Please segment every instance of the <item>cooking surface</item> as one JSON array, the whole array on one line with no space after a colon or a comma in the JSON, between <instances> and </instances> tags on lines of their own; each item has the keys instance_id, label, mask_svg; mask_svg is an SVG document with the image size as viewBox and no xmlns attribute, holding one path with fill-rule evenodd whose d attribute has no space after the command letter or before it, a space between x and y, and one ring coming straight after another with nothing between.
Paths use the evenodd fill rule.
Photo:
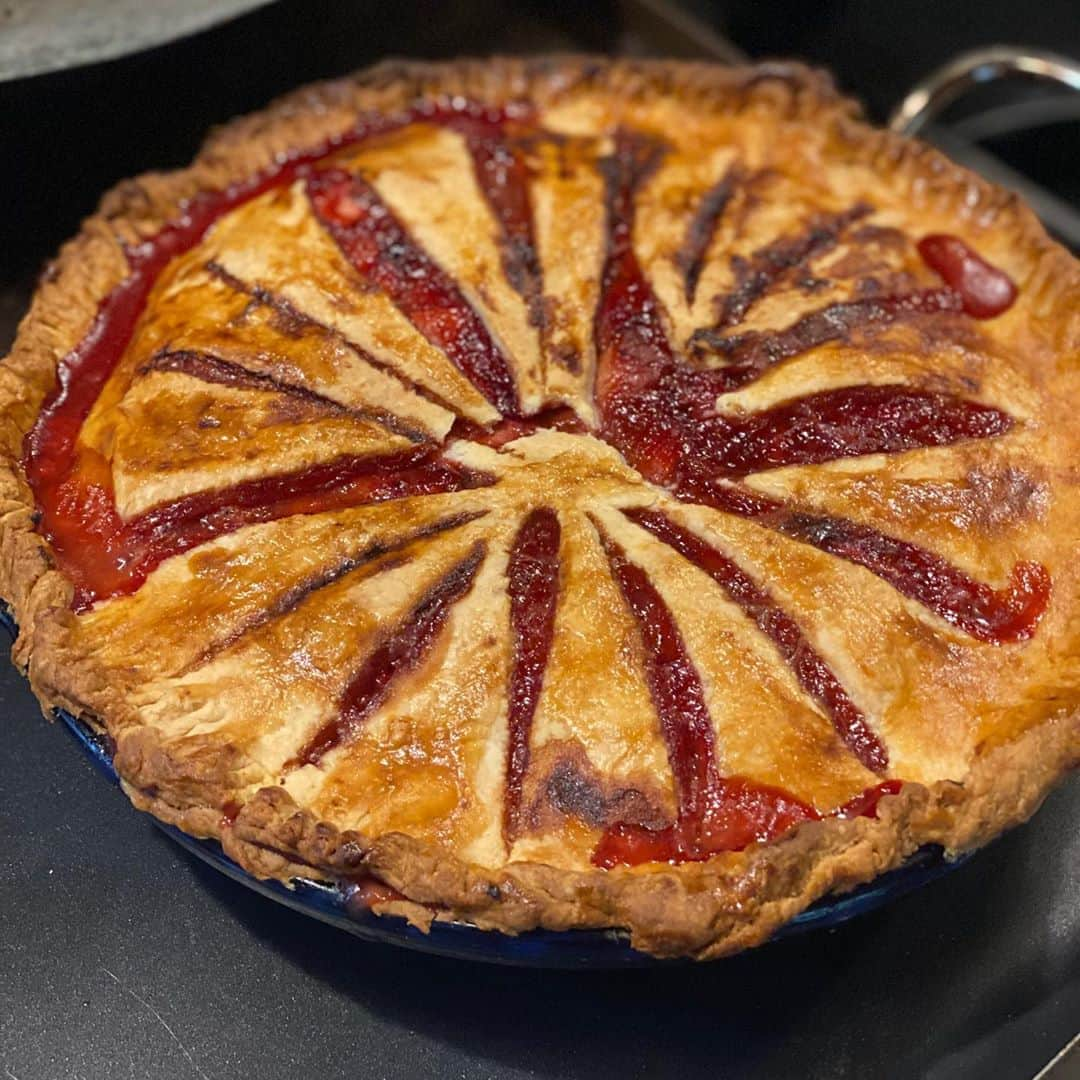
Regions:
<instances>
[{"instance_id":1,"label":"cooking surface","mask_svg":"<svg viewBox=\"0 0 1080 1080\"><path fill-rule=\"evenodd\" d=\"M714 964L617 973L537 972L461 964L361 942L254 894L185 854L98 775L62 726L43 722L20 675L5 667L0 674L0 710L7 723L0 798L0 911L4 978L0 985L0 1075L21 1080L121 1077L289 1080L307 1076L371 1078L680 1077L910 1077L1028 1079L1067 1039L1080 1012L1080 906L1076 902L1076 867L1080 865L1080 784L1057 790L1030 825L1012 833L936 884L834 932L813 934Z\"/></svg>"},{"instance_id":2,"label":"cooking surface","mask_svg":"<svg viewBox=\"0 0 1080 1080\"><path fill-rule=\"evenodd\" d=\"M1007 836L938 883L834 932L810 935L712 965L605 974L520 971L459 964L360 942L254 894L186 855L96 774L62 726L44 723L21 675L0 665L0 713L8 726L0 766L0 1076L17 1080L114 1077L293 1080L298 1076L507 1078L628 1076L835 1077L1031 1078L1075 1032L1080 1010L1080 781L1057 791L1030 825ZM125 61L0 87L12 198L21 211L6 218L0 267L0 354L27 299L34 268L72 231L104 186L138 169L186 161L205 127L303 81L366 63L385 52L445 55L480 47L458 24L501 26L484 48L597 47L611 6L599 3L586 21L568 15L554 32L527 8L501 24L471 0L436 29L407 10L394 25L365 24L343 4L317 0L315 17L300 32L297 4L278 4L207 34ZM42 140L41 115L51 117L49 140Z\"/></svg>"}]
</instances>

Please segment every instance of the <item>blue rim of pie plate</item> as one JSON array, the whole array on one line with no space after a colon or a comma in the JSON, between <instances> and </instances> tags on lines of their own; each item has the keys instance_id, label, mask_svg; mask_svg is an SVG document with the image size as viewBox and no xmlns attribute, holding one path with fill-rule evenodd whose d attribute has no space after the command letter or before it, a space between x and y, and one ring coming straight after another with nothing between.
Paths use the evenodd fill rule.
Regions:
<instances>
[{"instance_id":1,"label":"blue rim of pie plate","mask_svg":"<svg viewBox=\"0 0 1080 1080\"><path fill-rule=\"evenodd\" d=\"M288 885L278 881L256 879L226 855L217 841L195 838L155 818L153 823L184 849L223 874L262 895L365 940L386 943L444 957L524 967L563 969L609 969L651 967L687 961L657 958L630 948L629 935L618 930L527 931L514 937L462 923L435 921L426 933L409 924L404 918L373 913L350 904L344 887L332 883L296 878ZM905 864L844 895L823 897L773 933L772 942L814 930L831 929L877 909L947 874L970 856L947 860L940 847L928 846L916 851ZM120 785L105 738L83 721L62 708L53 710L99 773L115 786ZM9 610L0 607L0 625L14 638L18 628Z\"/></svg>"}]
</instances>

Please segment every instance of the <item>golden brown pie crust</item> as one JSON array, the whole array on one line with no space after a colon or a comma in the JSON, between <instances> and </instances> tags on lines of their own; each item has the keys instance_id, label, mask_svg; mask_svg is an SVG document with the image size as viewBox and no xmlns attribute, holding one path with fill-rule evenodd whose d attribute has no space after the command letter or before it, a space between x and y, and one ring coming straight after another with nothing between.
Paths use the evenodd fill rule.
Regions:
<instances>
[{"instance_id":1,"label":"golden brown pie crust","mask_svg":"<svg viewBox=\"0 0 1080 1080\"><path fill-rule=\"evenodd\" d=\"M853 104L837 95L826 77L793 64L732 70L684 63L550 58L524 61L501 59L438 64L387 62L348 79L308 87L214 132L191 167L174 173L150 174L119 184L47 269L9 357L0 369L1 590L21 627L12 657L28 674L44 710L62 706L106 729L117 743L115 763L134 805L195 835L219 839L230 856L258 877L375 875L409 899L375 906L425 925L433 916L513 933L535 928L620 927L630 931L634 947L661 955L721 956L762 942L794 915L828 892L847 890L899 865L923 844L942 844L951 854L975 847L1032 814L1053 784L1080 762L1080 606L1075 604L1078 544L1074 421L1080 354L1080 269L1018 201L916 142L866 127ZM178 755L157 726L143 722L126 673L103 662L75 631L71 583L54 565L47 544L35 530L34 502L21 468L23 441L53 383L58 363L85 335L101 300L128 272L123 246L153 235L176 216L184 200L250 176L292 147L313 145L350 127L358 112L393 112L419 100L456 95L495 105L522 100L548 105L589 97L631 104L656 98L673 98L690 113L714 111L767 126L779 119L791 130L822 131L850 162L886 181L919 211L1009 249L1031 335L1036 386L1038 439L1055 442L1054 463L1039 477L1054 507L1045 516L1055 558L1053 604L1038 633L1052 639L1033 675L1040 687L998 723L1001 734L976 747L966 775L925 784L913 782L881 802L878 816L805 823L779 840L695 863L576 870L523 860L493 869L468 861L446 847L396 830L369 837L313 815L278 785L251 792L233 822L222 811L236 797L239 750L211 739Z\"/></svg>"}]
</instances>

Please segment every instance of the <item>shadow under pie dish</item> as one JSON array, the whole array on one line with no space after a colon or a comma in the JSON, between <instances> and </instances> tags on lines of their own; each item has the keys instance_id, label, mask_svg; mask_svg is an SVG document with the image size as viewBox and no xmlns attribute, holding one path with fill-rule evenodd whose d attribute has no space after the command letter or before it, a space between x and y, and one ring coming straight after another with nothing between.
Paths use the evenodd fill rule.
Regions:
<instances>
[{"instance_id":1,"label":"shadow under pie dish","mask_svg":"<svg viewBox=\"0 0 1080 1080\"><path fill-rule=\"evenodd\" d=\"M376 911L505 931L622 927L649 953L714 957L760 942L819 897L876 878L928 843L964 852L1027 817L1080 755L1077 676L1078 266L1016 201L917 143L868 128L822 76L791 65L749 68L559 58L387 65L304 90L214 133L191 168L120 184L47 272L0 375L4 500L0 588L21 627L15 651L43 704L83 716L108 733L125 790L136 805L195 836L212 838L256 877L357 880Z\"/></svg>"}]
</instances>

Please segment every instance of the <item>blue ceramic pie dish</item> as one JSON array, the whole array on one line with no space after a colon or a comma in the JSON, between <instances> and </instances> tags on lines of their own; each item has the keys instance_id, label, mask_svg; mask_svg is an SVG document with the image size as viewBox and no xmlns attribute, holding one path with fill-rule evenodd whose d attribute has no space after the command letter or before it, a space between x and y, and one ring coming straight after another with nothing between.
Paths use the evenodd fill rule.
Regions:
<instances>
[{"instance_id":1,"label":"blue ceramic pie dish","mask_svg":"<svg viewBox=\"0 0 1080 1080\"><path fill-rule=\"evenodd\" d=\"M426 934L399 917L381 916L349 904L346 890L331 884L295 878L291 887L276 881L259 881L226 856L217 842L197 839L155 819L155 823L177 843L225 875L263 895L363 939L397 945L440 956L527 967L571 969L635 968L683 962L658 959L630 948L628 935L612 930L530 931L514 937L459 923L434 922ZM847 894L823 898L776 931L774 940L814 930L832 928L873 910L948 873L960 860L947 860L939 847L922 848L904 865ZM101 774L115 786L120 783L104 740L86 724L64 710L54 711ZM8 611L0 611L0 623L14 636L15 625Z\"/></svg>"}]
</instances>

